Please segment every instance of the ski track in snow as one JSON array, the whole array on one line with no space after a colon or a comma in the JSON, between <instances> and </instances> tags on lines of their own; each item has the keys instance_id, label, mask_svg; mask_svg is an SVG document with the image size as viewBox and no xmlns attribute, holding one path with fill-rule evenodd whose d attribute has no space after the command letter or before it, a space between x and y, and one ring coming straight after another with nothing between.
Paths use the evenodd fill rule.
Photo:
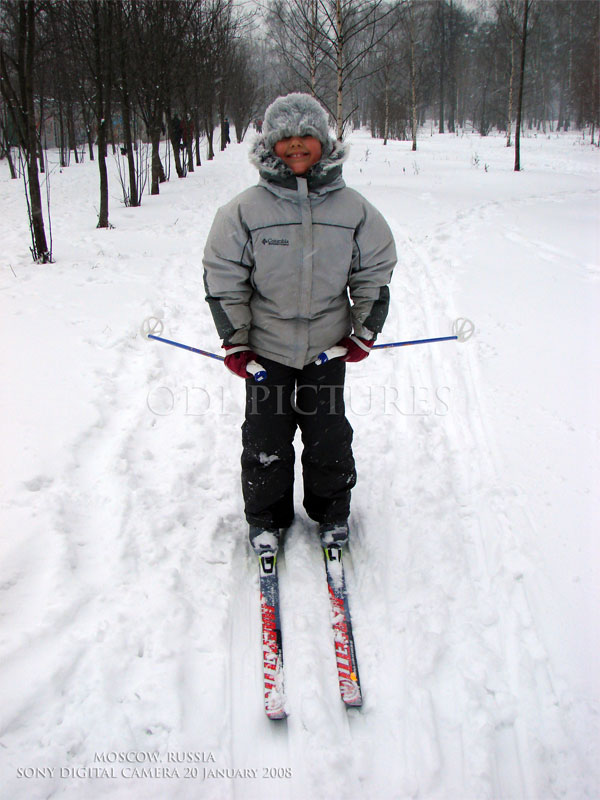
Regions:
<instances>
[{"instance_id":1,"label":"ski track in snow","mask_svg":"<svg viewBox=\"0 0 600 800\"><path fill-rule=\"evenodd\" d=\"M81 254L98 276L50 267L84 294L87 280L118 298L122 280L127 283L129 325L114 334L119 318L86 326L84 310L73 320L91 354L84 371L92 400L65 441L57 472L48 463L19 483L13 500L2 507L30 532L6 545L7 566L0 586L10 627L2 635L0 754L6 798L157 798L219 800L264 798L380 800L537 800L593 797L592 745L577 728L583 713L565 680L556 676L539 627L539 597L549 591L537 565L538 530L518 489L503 477L504 464L483 385L482 364L488 345L480 341L383 351L348 373L349 408L360 480L353 497L352 540L345 563L364 700L362 710L345 710L339 696L325 572L314 524L305 519L297 491L298 517L288 532L279 564L288 720L272 723L263 712L258 567L246 541L238 474L244 385L214 362L143 340L136 329L147 314L165 317L165 336L205 347L216 340L203 295L200 262L204 238L216 207L256 180L241 147L188 177L181 205L166 209L168 223L139 222L153 199L137 211L122 209L123 241L97 231L83 236ZM484 228L517 213L505 199L475 201L438 212L416 229L407 229L400 209L388 208L364 179L359 160L347 168L347 179L382 209L394 230L401 259L392 284L393 303L384 340L403 330L436 336L441 323L477 311L460 307L454 273L466 244ZM17 778L17 767L98 767L97 753L160 753L162 767L178 767L180 777L124 779L117 764L118 778ZM598 264L579 262L560 246L526 238L516 222L501 235L586 280L597 281ZM185 768L256 770L257 778L183 779ZM122 254L128 223L137 235L147 275L139 277L133 257ZM517 204L566 203L575 189L520 197ZM168 754L200 753L201 762L184 764L167 761ZM44 302L57 314L62 301L49 295ZM377 167L387 163L388 153L379 147ZM162 194L178 197L173 179ZM124 271L109 269L116 258Z\"/></svg>"}]
</instances>

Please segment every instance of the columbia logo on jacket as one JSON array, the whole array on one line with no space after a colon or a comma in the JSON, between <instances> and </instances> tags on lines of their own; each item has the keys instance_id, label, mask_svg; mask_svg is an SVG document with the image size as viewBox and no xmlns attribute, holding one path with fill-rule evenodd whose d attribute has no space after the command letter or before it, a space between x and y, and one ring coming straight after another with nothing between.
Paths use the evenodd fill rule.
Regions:
<instances>
[{"instance_id":1,"label":"columbia logo on jacket","mask_svg":"<svg viewBox=\"0 0 600 800\"><path fill-rule=\"evenodd\" d=\"M264 245L270 245L289 246L289 242L286 238L281 239L263 238L262 243Z\"/></svg>"}]
</instances>

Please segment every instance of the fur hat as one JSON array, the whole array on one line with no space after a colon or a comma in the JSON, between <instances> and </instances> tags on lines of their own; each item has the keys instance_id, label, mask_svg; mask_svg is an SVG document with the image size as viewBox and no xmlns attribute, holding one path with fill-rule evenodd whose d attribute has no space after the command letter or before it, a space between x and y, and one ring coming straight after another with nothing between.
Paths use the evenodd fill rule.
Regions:
<instances>
[{"instance_id":1,"label":"fur hat","mask_svg":"<svg viewBox=\"0 0 600 800\"><path fill-rule=\"evenodd\" d=\"M324 155L328 155L332 149L333 141L330 137L327 113L316 99L307 93L292 93L287 95L279 97L268 106L265 113L262 132L267 149L272 149L277 141L292 136L314 136L321 142Z\"/></svg>"}]
</instances>

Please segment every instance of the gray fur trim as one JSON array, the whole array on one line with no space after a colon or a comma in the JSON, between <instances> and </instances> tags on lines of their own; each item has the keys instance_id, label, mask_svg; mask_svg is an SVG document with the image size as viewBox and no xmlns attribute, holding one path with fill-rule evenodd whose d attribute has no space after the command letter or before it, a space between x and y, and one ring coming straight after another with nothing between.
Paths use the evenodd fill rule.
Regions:
<instances>
[{"instance_id":1,"label":"gray fur trim","mask_svg":"<svg viewBox=\"0 0 600 800\"><path fill-rule=\"evenodd\" d=\"M295 177L293 171L267 146L264 135L257 137L251 146L249 153L249 161L258 168L260 173L267 179L272 178L282 179ZM323 152L329 152L310 168L307 176L314 177L323 176L336 167L341 166L348 156L350 147L348 143L341 142L330 137L327 142L327 148L323 147Z\"/></svg>"},{"instance_id":2,"label":"gray fur trim","mask_svg":"<svg viewBox=\"0 0 600 800\"><path fill-rule=\"evenodd\" d=\"M302 136L311 135L317 138L325 148L329 140L329 125L327 113L317 100L309 94L295 92L278 98L269 105L265 112L262 131L266 145L270 149L281 139L293 136Z\"/></svg>"}]
</instances>

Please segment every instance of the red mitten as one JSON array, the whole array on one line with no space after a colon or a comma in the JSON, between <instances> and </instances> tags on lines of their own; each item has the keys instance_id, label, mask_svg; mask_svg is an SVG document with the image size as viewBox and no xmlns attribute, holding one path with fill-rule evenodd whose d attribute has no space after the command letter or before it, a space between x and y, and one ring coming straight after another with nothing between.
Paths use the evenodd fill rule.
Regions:
<instances>
[{"instance_id":1,"label":"red mitten","mask_svg":"<svg viewBox=\"0 0 600 800\"><path fill-rule=\"evenodd\" d=\"M246 370L248 362L256 359L256 354L246 345L223 345L226 355L224 361L226 367L233 373L243 378L248 378L252 377Z\"/></svg>"},{"instance_id":2,"label":"red mitten","mask_svg":"<svg viewBox=\"0 0 600 800\"><path fill-rule=\"evenodd\" d=\"M341 340L338 344L343 347L347 348L347 352L343 359L346 362L358 362L368 357L370 350L375 343L375 339L369 340L364 339L355 335L352 335Z\"/></svg>"}]
</instances>

